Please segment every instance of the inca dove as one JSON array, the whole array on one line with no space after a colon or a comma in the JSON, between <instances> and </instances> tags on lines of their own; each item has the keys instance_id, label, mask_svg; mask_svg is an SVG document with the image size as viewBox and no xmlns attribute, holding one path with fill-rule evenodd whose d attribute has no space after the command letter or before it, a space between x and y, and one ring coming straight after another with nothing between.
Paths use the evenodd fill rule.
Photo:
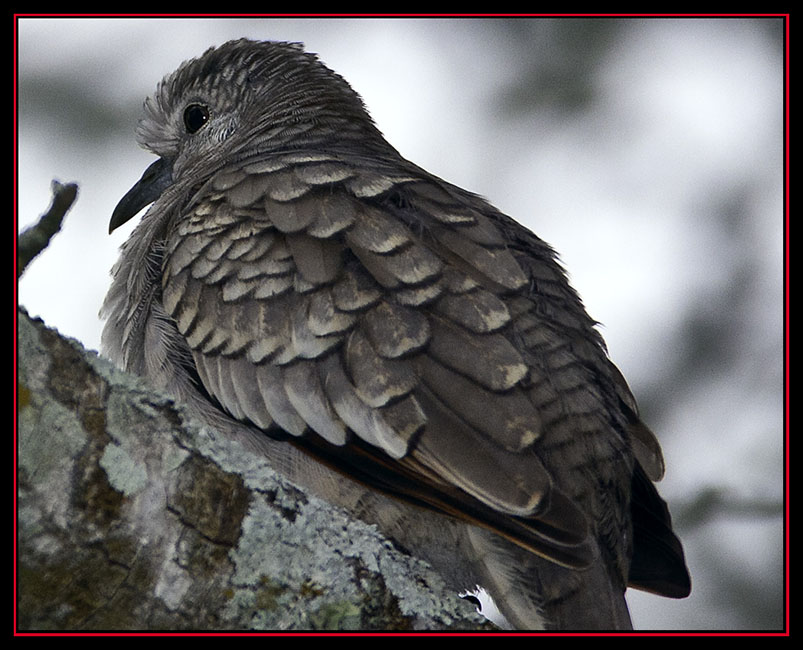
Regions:
<instances>
[{"instance_id":1,"label":"inca dove","mask_svg":"<svg viewBox=\"0 0 803 650\"><path fill-rule=\"evenodd\" d=\"M103 351L125 368L147 377L194 408L208 422L264 454L288 477L382 528L406 548L434 564L457 590L483 585L512 625L523 628L597 629L630 627L624 594L627 584L676 598L689 593L689 577L666 507L652 485L664 472L659 442L640 420L633 395L607 355L603 341L546 243L480 198L431 175L401 157L382 137L351 86L296 44L239 40L211 49L165 78L145 104L138 142L159 157L114 209L110 231L153 203L123 248L104 307Z\"/></svg>"}]
</instances>

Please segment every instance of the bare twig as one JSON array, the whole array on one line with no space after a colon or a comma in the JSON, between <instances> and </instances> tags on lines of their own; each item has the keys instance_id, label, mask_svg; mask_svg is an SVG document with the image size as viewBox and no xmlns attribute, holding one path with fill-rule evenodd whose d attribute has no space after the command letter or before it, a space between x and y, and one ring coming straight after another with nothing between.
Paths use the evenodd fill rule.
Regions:
<instances>
[{"instance_id":1,"label":"bare twig","mask_svg":"<svg viewBox=\"0 0 803 650\"><path fill-rule=\"evenodd\" d=\"M718 487L711 487L700 491L694 499L684 504L677 504L673 509L673 518L680 527L688 529L707 523L716 516L720 516L732 518L748 518L755 519L769 517L781 517L783 513L783 503L779 500L734 496L726 488Z\"/></svg>"},{"instance_id":2,"label":"bare twig","mask_svg":"<svg viewBox=\"0 0 803 650\"><path fill-rule=\"evenodd\" d=\"M77 195L78 187L76 183L62 184L54 180L52 184L53 199L50 207L46 213L40 217L38 222L21 233L18 239L17 254L17 277L20 277L31 260L47 247L52 236L60 230L63 218L74 202Z\"/></svg>"}]
</instances>

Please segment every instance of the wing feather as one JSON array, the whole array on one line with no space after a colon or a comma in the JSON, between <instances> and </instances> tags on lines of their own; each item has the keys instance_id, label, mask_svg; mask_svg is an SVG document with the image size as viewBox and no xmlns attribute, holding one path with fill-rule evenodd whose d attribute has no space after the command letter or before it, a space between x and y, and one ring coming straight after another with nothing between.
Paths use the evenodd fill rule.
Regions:
<instances>
[{"instance_id":1,"label":"wing feather","mask_svg":"<svg viewBox=\"0 0 803 650\"><path fill-rule=\"evenodd\" d=\"M368 172L333 156L289 154L220 172L174 226L163 265L163 302L191 349L202 384L232 416L268 431L274 424L292 434L298 445L379 488L493 529L524 547L565 566L586 567L598 553L581 502L590 486L562 488L567 472L554 464L575 441L573 427L599 437L603 426L599 399L561 399L561 393L585 387L595 353L573 352L571 337L560 333L566 321L575 329L587 326L579 316L552 317L572 295L564 293L549 250L530 260L525 243L512 238L507 224L477 198L415 175ZM596 440L602 462L614 462L620 442L603 439ZM547 299L543 304L533 297L542 284Z\"/></svg>"}]
</instances>

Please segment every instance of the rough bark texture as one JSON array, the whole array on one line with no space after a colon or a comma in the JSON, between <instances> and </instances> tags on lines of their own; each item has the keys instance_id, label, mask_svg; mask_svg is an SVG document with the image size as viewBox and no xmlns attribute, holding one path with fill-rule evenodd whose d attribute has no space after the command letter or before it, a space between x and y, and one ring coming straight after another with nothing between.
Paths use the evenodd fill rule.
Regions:
<instances>
[{"instance_id":1,"label":"rough bark texture","mask_svg":"<svg viewBox=\"0 0 803 650\"><path fill-rule=\"evenodd\" d=\"M375 529L291 485L251 452L194 423L189 414L171 400L150 390L140 379L125 374L20 310L18 320L18 441L17 620L19 630L244 629L290 630L423 629L480 629L489 627L468 602L445 590L442 579L426 564L400 552Z\"/></svg>"}]
</instances>

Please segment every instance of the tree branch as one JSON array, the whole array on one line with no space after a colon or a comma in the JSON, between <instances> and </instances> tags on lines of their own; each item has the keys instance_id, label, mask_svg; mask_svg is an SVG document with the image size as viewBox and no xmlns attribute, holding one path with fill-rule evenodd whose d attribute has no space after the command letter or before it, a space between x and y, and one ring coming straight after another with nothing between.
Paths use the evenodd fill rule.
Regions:
<instances>
[{"instance_id":1,"label":"tree branch","mask_svg":"<svg viewBox=\"0 0 803 650\"><path fill-rule=\"evenodd\" d=\"M29 263L43 250L47 247L51 238L60 230L63 219L77 197L78 186L74 183L64 185L55 180L51 183L53 196L50 207L46 213L40 217L39 221L25 230L19 235L17 247L17 278L21 277Z\"/></svg>"},{"instance_id":2,"label":"tree branch","mask_svg":"<svg viewBox=\"0 0 803 650\"><path fill-rule=\"evenodd\" d=\"M96 356L20 311L18 317L18 628L27 630L302 629L488 629L470 604L444 588L443 580L425 563L400 552L375 529L295 487L271 469L263 459L213 431L200 427L183 408Z\"/></svg>"}]
</instances>

